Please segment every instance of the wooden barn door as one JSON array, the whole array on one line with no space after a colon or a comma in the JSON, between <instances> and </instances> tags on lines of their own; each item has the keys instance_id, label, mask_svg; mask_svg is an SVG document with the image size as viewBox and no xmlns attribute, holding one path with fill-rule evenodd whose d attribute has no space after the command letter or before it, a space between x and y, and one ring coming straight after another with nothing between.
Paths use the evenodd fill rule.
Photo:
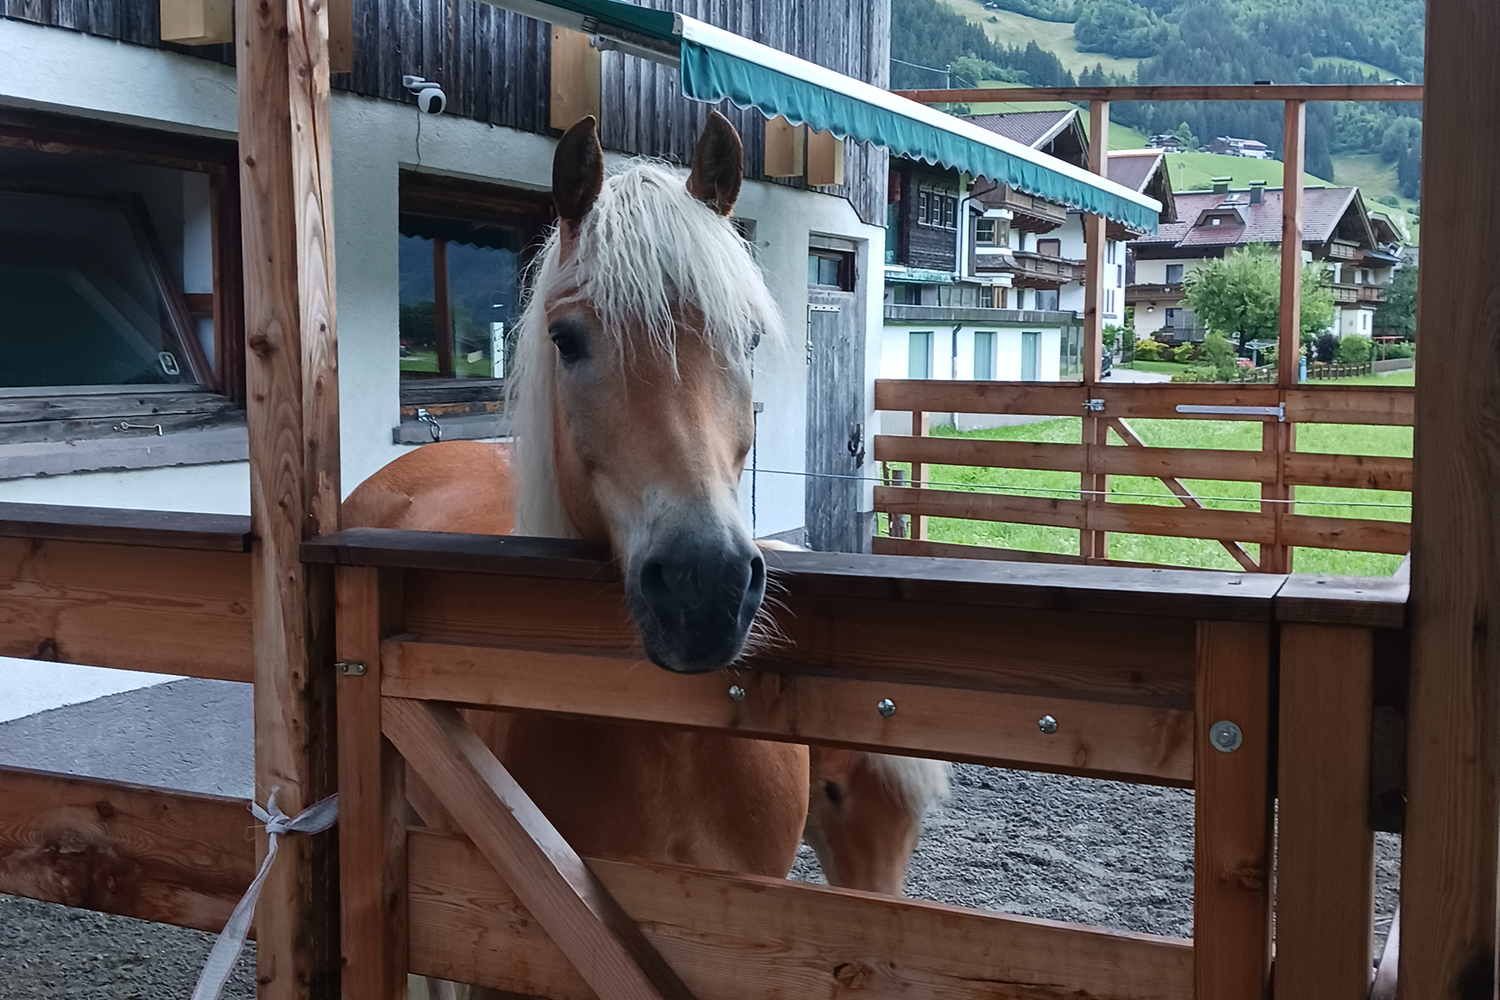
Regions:
<instances>
[{"instance_id":1,"label":"wooden barn door","mask_svg":"<svg viewBox=\"0 0 1500 1000\"><path fill-rule=\"evenodd\" d=\"M866 437L863 394L865 359L864 334L854 292L820 286L810 288L807 327L808 376L807 397L805 515L808 547L818 551L866 552L869 542L858 507Z\"/></svg>"}]
</instances>

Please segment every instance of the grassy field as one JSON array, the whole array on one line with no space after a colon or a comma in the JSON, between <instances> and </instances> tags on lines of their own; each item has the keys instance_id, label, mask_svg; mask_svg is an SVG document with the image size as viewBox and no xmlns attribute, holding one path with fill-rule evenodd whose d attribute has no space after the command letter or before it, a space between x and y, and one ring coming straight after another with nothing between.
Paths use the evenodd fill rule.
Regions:
<instances>
[{"instance_id":1,"label":"grassy field","mask_svg":"<svg viewBox=\"0 0 1500 1000\"><path fill-rule=\"evenodd\" d=\"M1003 10L985 10L977 0L942 0L945 4L980 26L993 41L1010 46L1023 46L1034 39L1038 46L1055 54L1066 69L1075 74L1102 64L1106 71L1133 77L1139 60L1118 58L1100 53L1079 52L1074 38L1072 23L1046 21Z\"/></svg>"},{"instance_id":2,"label":"grassy field","mask_svg":"<svg viewBox=\"0 0 1500 1000\"><path fill-rule=\"evenodd\" d=\"M931 518L928 531L933 540L1076 555L1078 532L1064 528ZM928 479L942 488L1011 493L1042 497L1076 497L1081 478L1075 473L931 465ZM1131 426L1150 446L1259 450L1261 433L1259 423L1231 421L1131 420ZM1116 559L1235 571L1238 566L1217 541L1110 533L1109 554ZM1298 450L1319 453L1412 456L1412 428L1306 424L1298 429ZM1410 493L1298 486L1295 493L1296 513L1409 521ZM1298 548L1293 557L1296 572L1383 576L1394 571L1401 557L1379 554ZM934 435L1037 442L1080 443L1082 421L1073 417L1037 423L970 432L936 429ZM1211 509L1258 510L1259 484L1232 481L1190 480L1184 483ZM1180 506L1159 480L1119 476L1109 480L1112 501ZM1412 385L1412 371L1387 377L1370 376L1342 381L1352 384ZM1257 545L1246 546L1256 556Z\"/></svg>"}]
</instances>

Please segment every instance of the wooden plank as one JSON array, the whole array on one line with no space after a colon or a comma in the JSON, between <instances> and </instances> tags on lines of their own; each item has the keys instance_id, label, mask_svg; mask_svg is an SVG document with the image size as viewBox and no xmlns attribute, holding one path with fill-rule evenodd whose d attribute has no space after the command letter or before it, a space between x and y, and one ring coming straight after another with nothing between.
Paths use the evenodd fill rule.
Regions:
<instances>
[{"instance_id":1,"label":"wooden plank","mask_svg":"<svg viewBox=\"0 0 1500 1000\"><path fill-rule=\"evenodd\" d=\"M243 553L251 550L250 518L240 516L22 503L0 503L0 537L96 542L157 548L191 549Z\"/></svg>"},{"instance_id":2,"label":"wooden plank","mask_svg":"<svg viewBox=\"0 0 1500 1000\"><path fill-rule=\"evenodd\" d=\"M255 669L255 797L263 802L275 788L279 807L292 816L336 790L333 671L332 573L327 567L302 565L298 546L307 537L337 529L340 496L329 102L326 12L316 0L291 0L287 3L236 4L236 50L245 304L247 411L250 446L250 508L255 532L251 576ZM257 951L257 996L263 1000L308 1000L333 994L340 971L335 833L286 838L262 892L258 913L262 929Z\"/></svg>"},{"instance_id":3,"label":"wooden plank","mask_svg":"<svg viewBox=\"0 0 1500 1000\"><path fill-rule=\"evenodd\" d=\"M1404 999L1493 995L1496 946L1497 813L1500 803L1495 748L1500 745L1500 634L1493 625L1500 578L1494 510L1500 486L1500 415L1495 408L1500 378L1493 351L1500 342L1500 269L1474 256L1500 228L1500 192L1492 182L1500 159L1500 132L1472 129L1472 122L1500 119L1500 61L1475 56L1500 48L1500 6L1481 0L1432 0L1427 9L1426 84L1433 92L1424 109L1422 212L1426 233L1419 282L1419 336L1412 557L1412 637L1407 769L1408 795L1402 857L1401 932L1398 995Z\"/></svg>"},{"instance_id":4,"label":"wooden plank","mask_svg":"<svg viewBox=\"0 0 1500 1000\"><path fill-rule=\"evenodd\" d=\"M1287 452L1282 458L1285 470L1285 483L1300 485L1406 491L1412 490L1412 459L1395 457L1338 455L1303 452Z\"/></svg>"},{"instance_id":5,"label":"wooden plank","mask_svg":"<svg viewBox=\"0 0 1500 1000\"><path fill-rule=\"evenodd\" d=\"M624 911L454 709L386 697L382 711L384 731L521 901L601 1000L692 1000L691 994Z\"/></svg>"},{"instance_id":6,"label":"wooden plank","mask_svg":"<svg viewBox=\"0 0 1500 1000\"><path fill-rule=\"evenodd\" d=\"M1394 84L1368 84L1364 85L1190 85L1029 88L1007 88L1006 101L1022 102L1147 101L1160 102L1183 101L1332 101L1419 102L1424 99L1422 85ZM899 96L925 104L980 103L992 101L994 96L986 90L929 90L894 91Z\"/></svg>"},{"instance_id":7,"label":"wooden plank","mask_svg":"<svg viewBox=\"0 0 1500 1000\"><path fill-rule=\"evenodd\" d=\"M1288 623L1280 629L1275 994L1284 997L1317 997L1321 1000L1367 1000L1371 983L1374 900L1374 835L1367 822L1369 787L1373 662L1373 635L1370 629Z\"/></svg>"},{"instance_id":8,"label":"wooden plank","mask_svg":"<svg viewBox=\"0 0 1500 1000\"><path fill-rule=\"evenodd\" d=\"M1085 1000L1192 1000L1191 942L893 898L767 878L722 874L669 865L590 859L588 865L679 973L698 1000L772 1000L785 997L850 997L895 1000L917 996L967 1000L1037 1000L1061 996ZM416 828L410 834L413 972L556 1000L592 1000L593 994L526 910L515 893L466 839Z\"/></svg>"},{"instance_id":9,"label":"wooden plank","mask_svg":"<svg viewBox=\"0 0 1500 1000\"><path fill-rule=\"evenodd\" d=\"M1293 514L1287 513L1282 519L1284 541L1289 546L1303 546L1386 553L1396 555L1403 555L1412 549L1410 526L1408 522Z\"/></svg>"},{"instance_id":10,"label":"wooden plank","mask_svg":"<svg viewBox=\"0 0 1500 1000\"><path fill-rule=\"evenodd\" d=\"M230 0L159 0L160 40L185 45L205 45L232 41L232 10Z\"/></svg>"},{"instance_id":11,"label":"wooden plank","mask_svg":"<svg viewBox=\"0 0 1500 1000\"><path fill-rule=\"evenodd\" d=\"M1333 576L1293 575L1286 578L1275 599L1277 621L1314 624L1359 626L1384 629L1400 629L1406 626L1409 586L1404 579Z\"/></svg>"},{"instance_id":12,"label":"wooden plank","mask_svg":"<svg viewBox=\"0 0 1500 1000\"><path fill-rule=\"evenodd\" d=\"M1054 564L1118 566L1153 569L1169 569L1196 572L1194 567L1111 559L1092 559L1069 553L1050 553L977 545L882 537L874 538L874 554L935 557L940 558L965 558Z\"/></svg>"},{"instance_id":13,"label":"wooden plank","mask_svg":"<svg viewBox=\"0 0 1500 1000\"><path fill-rule=\"evenodd\" d=\"M218 933L254 875L255 856L248 802L230 798L0 766L0 893Z\"/></svg>"},{"instance_id":14,"label":"wooden plank","mask_svg":"<svg viewBox=\"0 0 1500 1000\"><path fill-rule=\"evenodd\" d=\"M1082 218L1085 247L1085 270L1082 351L1082 382L1091 390L1103 380L1103 276L1106 247L1106 218L1085 213ZM1087 558L1107 557L1107 533L1096 529L1089 514L1108 499L1107 477L1091 469L1081 476L1082 497L1085 501L1085 524L1079 535L1079 554ZM1102 178L1108 173L1109 102L1098 100L1090 103L1088 159L1088 170ZM1081 439L1088 458L1108 444L1108 429L1091 410L1086 410L1082 419Z\"/></svg>"},{"instance_id":15,"label":"wooden plank","mask_svg":"<svg viewBox=\"0 0 1500 1000\"><path fill-rule=\"evenodd\" d=\"M601 52L592 46L589 34L552 24L550 46L550 126L563 131L590 115L598 119L601 114Z\"/></svg>"},{"instance_id":16,"label":"wooden plank","mask_svg":"<svg viewBox=\"0 0 1500 1000\"><path fill-rule=\"evenodd\" d=\"M798 742L815 742L1005 766L1183 786L1192 782L1191 712L1026 694L1008 694L877 681L745 671L730 680L718 675L676 675L656 669L641 659L392 640L384 646L383 692L391 697L653 722L698 729L726 729L743 735ZM1037 721L1048 714L1059 722L1056 734L1041 733ZM874 709L883 698L895 701L898 710L887 719ZM739 702L728 695L732 683L745 693Z\"/></svg>"},{"instance_id":17,"label":"wooden plank","mask_svg":"<svg viewBox=\"0 0 1500 1000\"><path fill-rule=\"evenodd\" d=\"M1083 471L1109 475L1255 481L1275 480L1274 459L1259 451L1158 447L1117 447L1085 449L1083 445L962 438L919 438L879 435L874 440L874 457L877 461L908 462L1057 471ZM1393 474L1381 463L1409 461L1325 456L1333 461L1332 471L1324 472L1314 457L1299 467L1310 477L1318 470L1328 481L1321 484L1356 486L1375 480L1399 482L1399 470Z\"/></svg>"},{"instance_id":18,"label":"wooden plank","mask_svg":"<svg viewBox=\"0 0 1500 1000\"><path fill-rule=\"evenodd\" d=\"M381 640L401 628L400 573L369 568L340 568L336 578L338 661L360 664L363 672L340 672L336 685L338 731L340 911L343 964L341 987L345 1000L405 1000L407 975L406 838L407 810L404 761L381 733Z\"/></svg>"},{"instance_id":19,"label":"wooden plank","mask_svg":"<svg viewBox=\"0 0 1500 1000\"><path fill-rule=\"evenodd\" d=\"M1415 397L1412 389L1400 387L1390 388L1375 386L1305 386L1284 391L1286 418L1288 422L1405 426L1414 424Z\"/></svg>"},{"instance_id":20,"label":"wooden plank","mask_svg":"<svg viewBox=\"0 0 1500 1000\"><path fill-rule=\"evenodd\" d=\"M1262 450L1274 463L1278 471L1277 479L1261 484L1261 507L1273 521L1274 537L1271 544L1262 545L1260 562L1265 571L1284 573L1291 572L1292 555L1287 535L1287 519L1294 509L1291 504L1293 493L1284 476L1285 456L1294 451L1296 424L1268 421L1262 425Z\"/></svg>"},{"instance_id":21,"label":"wooden plank","mask_svg":"<svg viewBox=\"0 0 1500 1000\"><path fill-rule=\"evenodd\" d=\"M1004 383L973 381L876 379L875 384L875 406L876 410L1030 414L1038 415L1077 416L1082 414L1086 393L1078 383Z\"/></svg>"},{"instance_id":22,"label":"wooden plank","mask_svg":"<svg viewBox=\"0 0 1500 1000\"><path fill-rule=\"evenodd\" d=\"M1199 653L1195 751L1194 945L1196 997L1218 1000L1264 1000L1270 984L1271 884L1273 802L1269 790L1272 735L1270 728L1270 637L1266 626L1246 623L1200 622ZM1242 735L1242 744L1232 752L1222 752L1210 742L1214 725L1222 721L1234 722Z\"/></svg>"},{"instance_id":23,"label":"wooden plank","mask_svg":"<svg viewBox=\"0 0 1500 1000\"><path fill-rule=\"evenodd\" d=\"M1133 533L1265 543L1274 540L1273 515L1250 511L1168 507L1154 504L1110 503L1086 512L1084 502L1079 500L913 488L876 487L874 491L874 510L886 512L1079 528L1084 527L1085 517L1098 529ZM1365 530L1362 525L1390 523L1318 518L1339 524L1303 525L1301 537L1325 539L1357 539L1360 544L1395 544L1393 535L1382 529Z\"/></svg>"},{"instance_id":24,"label":"wooden plank","mask_svg":"<svg viewBox=\"0 0 1500 1000\"><path fill-rule=\"evenodd\" d=\"M845 140L836 136L831 132L819 132L808 128L806 143L806 176L809 187L821 187L840 186L845 183Z\"/></svg>"},{"instance_id":25,"label":"wooden plank","mask_svg":"<svg viewBox=\"0 0 1500 1000\"><path fill-rule=\"evenodd\" d=\"M1282 198L1282 239L1280 249L1280 292L1277 385L1285 390L1298 384L1301 319L1300 311L1303 262L1303 222L1306 116L1306 106L1304 100L1288 99L1284 109L1284 176Z\"/></svg>"},{"instance_id":26,"label":"wooden plank","mask_svg":"<svg viewBox=\"0 0 1500 1000\"><path fill-rule=\"evenodd\" d=\"M802 177L806 171L805 154L805 126L793 126L783 115L766 120L764 125L765 145L765 165L763 171L764 177Z\"/></svg>"},{"instance_id":27,"label":"wooden plank","mask_svg":"<svg viewBox=\"0 0 1500 1000\"><path fill-rule=\"evenodd\" d=\"M252 675L249 556L222 552L151 548L81 542L0 538L0 655L226 680L251 681Z\"/></svg>"},{"instance_id":28,"label":"wooden plank","mask_svg":"<svg viewBox=\"0 0 1500 1000\"><path fill-rule=\"evenodd\" d=\"M873 440L873 458L877 461L902 462L1000 468L1019 468L1058 471L1079 471L1085 467L1087 453L1083 445L991 440L974 438L878 435Z\"/></svg>"},{"instance_id":29,"label":"wooden plank","mask_svg":"<svg viewBox=\"0 0 1500 1000\"><path fill-rule=\"evenodd\" d=\"M328 60L330 73L348 73L354 70L354 43L353 16L354 0L326 0L328 24Z\"/></svg>"}]
</instances>

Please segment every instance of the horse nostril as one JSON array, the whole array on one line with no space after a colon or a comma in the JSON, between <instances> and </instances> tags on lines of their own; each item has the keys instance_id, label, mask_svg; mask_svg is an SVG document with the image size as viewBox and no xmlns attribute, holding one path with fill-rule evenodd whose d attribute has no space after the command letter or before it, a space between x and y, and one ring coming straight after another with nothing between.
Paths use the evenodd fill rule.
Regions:
<instances>
[{"instance_id":1,"label":"horse nostril","mask_svg":"<svg viewBox=\"0 0 1500 1000\"><path fill-rule=\"evenodd\" d=\"M671 587L667 580L667 572L663 561L658 559L651 559L642 566L640 577L640 585L643 592L649 599L659 600L671 597Z\"/></svg>"},{"instance_id":2,"label":"horse nostril","mask_svg":"<svg viewBox=\"0 0 1500 1000\"><path fill-rule=\"evenodd\" d=\"M763 590L766 578L766 566L764 558L757 552L752 558L750 564L750 576L748 590L752 594Z\"/></svg>"}]
</instances>

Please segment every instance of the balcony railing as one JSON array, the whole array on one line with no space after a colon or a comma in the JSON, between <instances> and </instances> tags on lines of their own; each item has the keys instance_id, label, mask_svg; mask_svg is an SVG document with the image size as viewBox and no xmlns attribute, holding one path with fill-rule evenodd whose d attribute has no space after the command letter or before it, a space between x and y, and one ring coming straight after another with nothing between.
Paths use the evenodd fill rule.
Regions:
<instances>
[{"instance_id":1,"label":"balcony railing","mask_svg":"<svg viewBox=\"0 0 1500 1000\"><path fill-rule=\"evenodd\" d=\"M1369 303L1381 303L1386 301L1387 293L1387 288L1382 285L1367 284L1359 286L1359 301Z\"/></svg>"},{"instance_id":2,"label":"balcony railing","mask_svg":"<svg viewBox=\"0 0 1500 1000\"><path fill-rule=\"evenodd\" d=\"M1002 184L992 191L976 192L975 197L989 209L1009 209L1014 214L1010 224L1013 229L1025 232L1049 232L1066 223L1067 213L1066 207L1018 191Z\"/></svg>"},{"instance_id":3,"label":"balcony railing","mask_svg":"<svg viewBox=\"0 0 1500 1000\"><path fill-rule=\"evenodd\" d=\"M1015 251L1012 255L1015 265L1008 269L1015 275L1014 284L1018 287L1033 287L1054 288L1071 282L1082 282L1085 277L1085 268L1082 262L1025 251Z\"/></svg>"},{"instance_id":4,"label":"balcony railing","mask_svg":"<svg viewBox=\"0 0 1500 1000\"><path fill-rule=\"evenodd\" d=\"M1125 304L1133 304L1144 301L1180 300L1184 294L1182 283L1134 284L1128 285L1125 290Z\"/></svg>"}]
</instances>

